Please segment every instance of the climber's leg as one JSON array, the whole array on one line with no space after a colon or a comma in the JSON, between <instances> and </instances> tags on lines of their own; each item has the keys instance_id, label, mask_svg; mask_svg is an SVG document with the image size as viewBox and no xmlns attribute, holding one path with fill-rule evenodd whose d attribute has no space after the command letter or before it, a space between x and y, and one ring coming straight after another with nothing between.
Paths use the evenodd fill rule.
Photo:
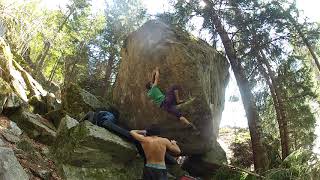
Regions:
<instances>
[{"instance_id":1,"label":"climber's leg","mask_svg":"<svg viewBox=\"0 0 320 180\"><path fill-rule=\"evenodd\" d=\"M170 87L166 92L165 97L166 95L165 103L169 105L175 105L180 103L183 102L180 98L179 96L179 92L181 92L181 87L177 85L174 85Z\"/></svg>"},{"instance_id":2,"label":"climber's leg","mask_svg":"<svg viewBox=\"0 0 320 180\"><path fill-rule=\"evenodd\" d=\"M111 131L116 134L123 138L124 138L130 141L134 141L133 137L131 136L129 131L111 122L107 121L103 121L101 124L101 126L110 131Z\"/></svg>"}]
</instances>

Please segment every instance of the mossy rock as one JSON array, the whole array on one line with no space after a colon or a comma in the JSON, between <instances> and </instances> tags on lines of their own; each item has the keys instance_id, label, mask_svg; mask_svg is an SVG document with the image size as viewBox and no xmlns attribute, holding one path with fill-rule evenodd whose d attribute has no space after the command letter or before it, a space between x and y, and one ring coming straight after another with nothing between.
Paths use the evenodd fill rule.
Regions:
<instances>
[{"instance_id":1,"label":"mossy rock","mask_svg":"<svg viewBox=\"0 0 320 180\"><path fill-rule=\"evenodd\" d=\"M61 109L57 110L54 110L49 112L43 116L46 119L53 123L53 125L57 128L59 127L61 120L61 119L67 115L67 112Z\"/></svg>"},{"instance_id":2,"label":"mossy rock","mask_svg":"<svg viewBox=\"0 0 320 180\"><path fill-rule=\"evenodd\" d=\"M40 96L32 96L29 100L30 109L33 113L43 115L47 113L48 112L48 108L45 102L43 102Z\"/></svg>"},{"instance_id":3,"label":"mossy rock","mask_svg":"<svg viewBox=\"0 0 320 180\"><path fill-rule=\"evenodd\" d=\"M0 79L0 113L1 113L4 107L7 100L9 94L13 92L13 91L8 83L1 78Z\"/></svg>"},{"instance_id":4,"label":"mossy rock","mask_svg":"<svg viewBox=\"0 0 320 180\"><path fill-rule=\"evenodd\" d=\"M62 136L67 135L67 132L72 128L78 125L79 123L78 121L74 119L67 115L66 116L62 118L58 128L57 130L58 136Z\"/></svg>"},{"instance_id":5,"label":"mossy rock","mask_svg":"<svg viewBox=\"0 0 320 180\"><path fill-rule=\"evenodd\" d=\"M64 177L64 179L69 180L133 180L140 179L142 176L142 170L143 166L142 161L133 161L125 165L124 164L120 166L114 166L114 164L110 164L104 168L85 168L77 167L69 165L62 165L61 170Z\"/></svg>"},{"instance_id":6,"label":"mossy rock","mask_svg":"<svg viewBox=\"0 0 320 180\"><path fill-rule=\"evenodd\" d=\"M105 129L94 125L87 121L82 122L78 124L74 120L67 116L62 119L58 132L58 136L56 141L51 148L50 151L55 160L60 167L61 172L64 176L64 178L69 180L82 179L102 180L106 179L119 180L125 180L138 179L142 176L143 162L142 158L136 156L137 152L136 148L130 143Z\"/></svg>"},{"instance_id":7,"label":"mossy rock","mask_svg":"<svg viewBox=\"0 0 320 180\"><path fill-rule=\"evenodd\" d=\"M52 147L51 151L57 160L58 161L63 164L69 164L74 166L89 167L100 168L108 166L111 163L117 162L122 163L127 163L136 157L137 150L132 144L124 140L118 136L103 128L94 125L88 121L84 121L76 126L71 128L68 132L63 134L59 133L57 140Z\"/></svg>"},{"instance_id":8,"label":"mossy rock","mask_svg":"<svg viewBox=\"0 0 320 180\"><path fill-rule=\"evenodd\" d=\"M52 125L46 120L40 116L27 111L23 107L9 117L12 121L16 122L18 126L32 138L46 144L52 144L56 137L56 134L54 126Z\"/></svg>"},{"instance_id":9,"label":"mossy rock","mask_svg":"<svg viewBox=\"0 0 320 180\"><path fill-rule=\"evenodd\" d=\"M71 117L77 119L78 121L82 117L89 111L93 111L100 108L107 108L108 106L103 105L95 96L81 88L77 85L73 84L71 84L67 86L62 90L62 104L63 110L65 110Z\"/></svg>"}]
</instances>

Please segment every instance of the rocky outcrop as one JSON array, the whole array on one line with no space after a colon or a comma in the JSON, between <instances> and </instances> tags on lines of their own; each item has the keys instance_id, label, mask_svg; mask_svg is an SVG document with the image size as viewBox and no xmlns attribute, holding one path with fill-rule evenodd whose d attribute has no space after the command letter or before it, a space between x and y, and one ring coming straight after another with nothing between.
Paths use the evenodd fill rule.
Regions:
<instances>
[{"instance_id":1,"label":"rocky outcrop","mask_svg":"<svg viewBox=\"0 0 320 180\"><path fill-rule=\"evenodd\" d=\"M95 96L76 85L75 84L71 84L67 86L62 90L62 107L71 117L79 120L82 117L89 111L93 111L100 108L105 108L105 104L104 106Z\"/></svg>"},{"instance_id":2,"label":"rocky outcrop","mask_svg":"<svg viewBox=\"0 0 320 180\"><path fill-rule=\"evenodd\" d=\"M18 124L18 125L22 130L28 134L28 136L34 139L46 144L50 144L55 140L56 136L55 127L48 122L47 120L43 118L39 115L34 114L22 108L10 116L10 119Z\"/></svg>"},{"instance_id":3,"label":"rocky outcrop","mask_svg":"<svg viewBox=\"0 0 320 180\"><path fill-rule=\"evenodd\" d=\"M35 111L37 113L42 113L42 109L45 108L46 112L43 112L43 114L48 112L48 111L53 110L59 108L59 101L54 94L50 93L43 88L41 84L36 81L26 70L15 61L15 57L11 52L9 47L6 43L3 38L0 37L0 77L1 81L0 84L3 85L5 81L10 87L10 93L7 93L7 96L9 96L9 100L15 100L19 99L23 103L28 103L32 96L37 97L32 99L37 101L30 102L34 106L36 106ZM2 95L0 95L0 106L3 99ZM40 103L45 104L40 106L40 110L37 109ZM10 99L10 97L20 97L18 98Z\"/></svg>"},{"instance_id":4,"label":"rocky outcrop","mask_svg":"<svg viewBox=\"0 0 320 180\"><path fill-rule=\"evenodd\" d=\"M227 60L209 45L203 41L199 40L180 30L170 27L159 21L149 21L127 38L125 45L122 50L122 59L113 94L114 101L117 105L122 113L121 122L132 128L143 129L153 124L158 124L163 127L170 129L163 134L167 137L176 139L185 154L201 154L210 150L212 142L216 141L222 112L224 105L224 93L229 77ZM163 90L168 89L171 85L178 84L183 88L181 94L183 99L195 98L195 100L183 107L181 110L185 117L195 124L201 133L200 136L191 133L183 128L176 118L163 111L155 105L151 103L146 94L145 84L151 79L151 72L156 66L160 66L160 86Z\"/></svg>"},{"instance_id":5,"label":"rocky outcrop","mask_svg":"<svg viewBox=\"0 0 320 180\"><path fill-rule=\"evenodd\" d=\"M141 176L143 164L143 160L136 156L137 152L136 148L130 143L125 141L116 135L103 128L94 125L87 121L77 124L74 120L67 116L62 119L59 129L58 139L52 148L52 152L61 166L62 171L66 179L133 179L137 179Z\"/></svg>"}]
</instances>

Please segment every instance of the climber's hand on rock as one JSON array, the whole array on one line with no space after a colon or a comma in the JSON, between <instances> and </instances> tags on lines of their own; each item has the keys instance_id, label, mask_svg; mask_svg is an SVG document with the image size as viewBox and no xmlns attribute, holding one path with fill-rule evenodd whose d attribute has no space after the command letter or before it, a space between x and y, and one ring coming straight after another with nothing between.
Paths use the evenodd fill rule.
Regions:
<instances>
[{"instance_id":1,"label":"climber's hand on rock","mask_svg":"<svg viewBox=\"0 0 320 180\"><path fill-rule=\"evenodd\" d=\"M174 144L178 143L174 140L169 141L173 144Z\"/></svg>"},{"instance_id":2,"label":"climber's hand on rock","mask_svg":"<svg viewBox=\"0 0 320 180\"><path fill-rule=\"evenodd\" d=\"M147 131L145 130L139 130L139 132L138 133L142 135L146 136Z\"/></svg>"}]
</instances>

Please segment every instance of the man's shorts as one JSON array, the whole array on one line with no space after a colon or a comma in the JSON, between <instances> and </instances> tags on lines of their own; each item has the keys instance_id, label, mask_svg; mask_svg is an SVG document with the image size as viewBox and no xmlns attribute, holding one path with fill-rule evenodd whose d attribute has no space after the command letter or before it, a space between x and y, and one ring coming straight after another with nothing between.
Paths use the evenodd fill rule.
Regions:
<instances>
[{"instance_id":1,"label":"man's shorts","mask_svg":"<svg viewBox=\"0 0 320 180\"><path fill-rule=\"evenodd\" d=\"M150 167L146 167L145 165L143 172L143 180L168 180L167 174L167 170L165 169L161 169Z\"/></svg>"}]
</instances>

